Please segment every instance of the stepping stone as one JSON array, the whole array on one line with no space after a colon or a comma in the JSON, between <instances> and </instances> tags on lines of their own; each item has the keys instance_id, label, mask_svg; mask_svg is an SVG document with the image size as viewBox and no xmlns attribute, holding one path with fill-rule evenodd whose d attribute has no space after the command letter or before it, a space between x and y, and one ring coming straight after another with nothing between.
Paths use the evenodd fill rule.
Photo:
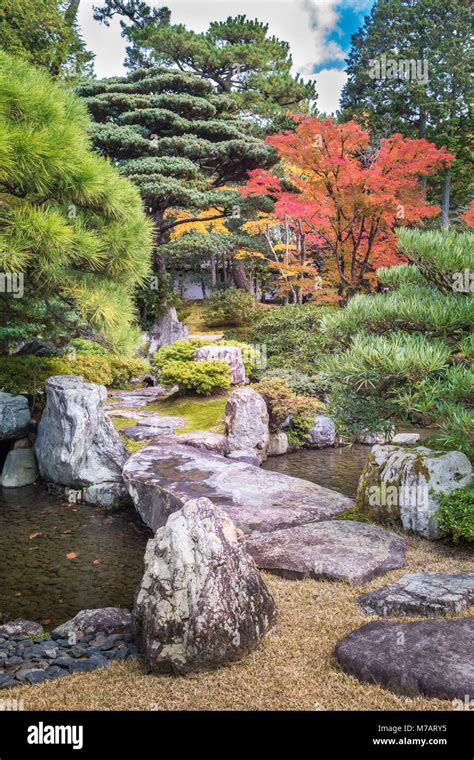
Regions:
<instances>
[{"instance_id":1,"label":"stepping stone","mask_svg":"<svg viewBox=\"0 0 474 760\"><path fill-rule=\"evenodd\" d=\"M337 492L304 480L257 467L253 465L233 461L227 458L193 446L153 441L128 459L122 474L139 514L153 532L166 523L169 514L178 510L190 499L206 496L228 513L233 523L245 533L270 531L333 518L353 505L353 500Z\"/></svg>"},{"instance_id":2,"label":"stepping stone","mask_svg":"<svg viewBox=\"0 0 474 760\"><path fill-rule=\"evenodd\" d=\"M432 616L457 613L464 611L474 602L474 573L452 573L422 572L420 573L410 573L403 576L395 583L358 597L357 601L364 611L369 614L376 614L382 616L407 616L411 615L426 616Z\"/></svg>"},{"instance_id":3,"label":"stepping stone","mask_svg":"<svg viewBox=\"0 0 474 760\"><path fill-rule=\"evenodd\" d=\"M122 397L131 398L143 398L152 399L169 395L171 391L164 388L164 387L157 385L159 386L146 387L133 390L119 391L113 391L109 394L111 398L124 398Z\"/></svg>"},{"instance_id":4,"label":"stepping stone","mask_svg":"<svg viewBox=\"0 0 474 760\"><path fill-rule=\"evenodd\" d=\"M149 417L156 417L156 412L148 411L130 411L119 409L109 409L106 415L112 418L116 418L132 420L138 420L140 421Z\"/></svg>"},{"instance_id":5,"label":"stepping stone","mask_svg":"<svg viewBox=\"0 0 474 760\"><path fill-rule=\"evenodd\" d=\"M250 536L246 542L247 549L259 568L290 578L311 578L344 581L355 585L364 583L391 570L405 565L405 543L404 539L381 528L363 523L348 521L326 521L282 530L276 530L270 533Z\"/></svg>"},{"instance_id":6,"label":"stepping stone","mask_svg":"<svg viewBox=\"0 0 474 760\"><path fill-rule=\"evenodd\" d=\"M134 426L122 429L121 432L125 437L131 440L136 441L151 440L159 436L165 436L173 432L171 428L156 428L139 425Z\"/></svg>"},{"instance_id":7,"label":"stepping stone","mask_svg":"<svg viewBox=\"0 0 474 760\"><path fill-rule=\"evenodd\" d=\"M346 672L365 682L377 683L396 693L412 697L424 696L445 699L464 699L466 695L474 695L474 617L452 620L427 620L400 624L395 622L377 621L365 625L351 633L336 644L336 658Z\"/></svg>"}]
</instances>

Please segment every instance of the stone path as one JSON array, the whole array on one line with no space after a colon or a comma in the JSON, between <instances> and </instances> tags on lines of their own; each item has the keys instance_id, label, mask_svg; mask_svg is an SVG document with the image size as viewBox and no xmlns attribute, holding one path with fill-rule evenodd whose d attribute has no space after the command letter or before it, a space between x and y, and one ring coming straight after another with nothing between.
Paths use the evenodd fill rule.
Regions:
<instances>
[{"instance_id":1,"label":"stone path","mask_svg":"<svg viewBox=\"0 0 474 760\"><path fill-rule=\"evenodd\" d=\"M164 397L171 395L174 389L169 390L161 386L156 386L127 391L112 391L109 393L107 410L111 411L119 409L142 408Z\"/></svg>"},{"instance_id":2,"label":"stone path","mask_svg":"<svg viewBox=\"0 0 474 760\"><path fill-rule=\"evenodd\" d=\"M363 626L351 633L336 645L336 658L345 671L366 682L380 684L393 692L411 697L421 696L464 700L466 695L474 696L474 617L452 620L427 620L401 624L387 621L376 621Z\"/></svg>"},{"instance_id":3,"label":"stone path","mask_svg":"<svg viewBox=\"0 0 474 760\"><path fill-rule=\"evenodd\" d=\"M127 462L123 471L124 479L138 511L144 521L155 531L165 523L168 515L181 508L186 501L205 496L224 509L236 525L245 533L256 531L263 532L331 519L352 506L353 500L336 492L301 479L295 478L229 459L205 450L186 445L153 442L131 457Z\"/></svg>"},{"instance_id":4,"label":"stone path","mask_svg":"<svg viewBox=\"0 0 474 760\"><path fill-rule=\"evenodd\" d=\"M312 578L345 581L355 585L364 583L395 568L403 567L405 563L405 543L404 539L381 528L363 523L336 520L316 523L249 537L246 544L258 567L288 577L301 578L308 577Z\"/></svg>"},{"instance_id":5,"label":"stone path","mask_svg":"<svg viewBox=\"0 0 474 760\"><path fill-rule=\"evenodd\" d=\"M384 616L406 616L411 615L434 616L440 614L450 614L462 612L474 603L474 573L451 573L423 572L421 573L410 573L403 576L395 583L358 597L358 603L366 613Z\"/></svg>"}]
</instances>

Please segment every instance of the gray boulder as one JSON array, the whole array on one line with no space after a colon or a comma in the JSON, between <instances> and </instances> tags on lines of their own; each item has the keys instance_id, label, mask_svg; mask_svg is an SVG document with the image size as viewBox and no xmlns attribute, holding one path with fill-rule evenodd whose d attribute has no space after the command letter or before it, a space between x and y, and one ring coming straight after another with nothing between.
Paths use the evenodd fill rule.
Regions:
<instances>
[{"instance_id":1,"label":"gray boulder","mask_svg":"<svg viewBox=\"0 0 474 760\"><path fill-rule=\"evenodd\" d=\"M365 682L377 683L398 694L414 697L424 696L445 699L464 699L466 695L474 695L474 661L473 657L474 617L451 620L427 620L400 624L395 622L379 621L369 623L354 631L336 645L336 658L345 671Z\"/></svg>"},{"instance_id":2,"label":"gray boulder","mask_svg":"<svg viewBox=\"0 0 474 760\"><path fill-rule=\"evenodd\" d=\"M106 634L122 634L130 632L131 626L131 614L129 610L122 608L109 607L105 608L88 609L82 610L69 620L57 627L52 632L53 638L67 638L72 634L79 634L82 636L98 632L102 632Z\"/></svg>"},{"instance_id":3,"label":"gray boulder","mask_svg":"<svg viewBox=\"0 0 474 760\"><path fill-rule=\"evenodd\" d=\"M351 521L333 520L304 525L262 534L253 534L246 539L246 546L259 568L289 578L311 578L345 581L355 585L365 583L378 576L405 565L405 541L400 537L376 526Z\"/></svg>"},{"instance_id":4,"label":"gray boulder","mask_svg":"<svg viewBox=\"0 0 474 760\"><path fill-rule=\"evenodd\" d=\"M414 444L420 441L420 433L399 433L394 436L391 442L394 444L403 445L407 445Z\"/></svg>"},{"instance_id":5,"label":"gray boulder","mask_svg":"<svg viewBox=\"0 0 474 760\"><path fill-rule=\"evenodd\" d=\"M384 520L399 519L404 529L412 531L428 539L436 539L440 537L438 522L439 505L438 500L440 493L448 493L469 484L472 478L472 468L467 458L463 453L454 451L445 453L433 451L425 447L407 448L393 445L377 446L372 448L359 482L356 504L374 519Z\"/></svg>"},{"instance_id":6,"label":"gray boulder","mask_svg":"<svg viewBox=\"0 0 474 760\"><path fill-rule=\"evenodd\" d=\"M147 335L149 340L148 355L152 356L163 346L169 345L179 340L187 338L189 333L188 329L184 324L179 321L175 307L168 307L164 315L158 318L153 326L152 330Z\"/></svg>"},{"instance_id":7,"label":"gray boulder","mask_svg":"<svg viewBox=\"0 0 474 760\"><path fill-rule=\"evenodd\" d=\"M397 582L360 596L357 600L362 609L368 614L376 614L382 616L432 616L458 613L466 610L474 601L474 573L452 573L422 572L403 575Z\"/></svg>"},{"instance_id":8,"label":"gray boulder","mask_svg":"<svg viewBox=\"0 0 474 760\"><path fill-rule=\"evenodd\" d=\"M272 457L284 455L288 452L289 448L289 443L287 434L282 431L275 433L270 433L269 442L267 450L267 456Z\"/></svg>"},{"instance_id":9,"label":"gray boulder","mask_svg":"<svg viewBox=\"0 0 474 760\"><path fill-rule=\"evenodd\" d=\"M308 446L312 448L323 448L335 446L337 435L336 428L331 418L323 415L319 415L315 417L313 426L309 432L309 441Z\"/></svg>"},{"instance_id":10,"label":"gray boulder","mask_svg":"<svg viewBox=\"0 0 474 760\"><path fill-rule=\"evenodd\" d=\"M169 515L178 510L189 500L205 495L219 505L240 529L246 533L257 531L261 532L330 519L353 506L353 500L336 492L302 479L292 477L238 461L187 445L171 444L154 441L129 458L123 470L124 479L136 507L143 520L155 531L164 525Z\"/></svg>"},{"instance_id":11,"label":"gray boulder","mask_svg":"<svg viewBox=\"0 0 474 760\"><path fill-rule=\"evenodd\" d=\"M166 441L160 441L159 437L155 440L157 444L163 442L167 445L184 445L191 446L206 451L224 456L228 453L229 448L228 441L226 436L215 432L205 431L195 431L197 432L183 433L166 436Z\"/></svg>"},{"instance_id":12,"label":"gray boulder","mask_svg":"<svg viewBox=\"0 0 474 760\"><path fill-rule=\"evenodd\" d=\"M266 459L270 436L269 429L269 416L265 401L257 392L250 388L236 389L231 393L226 405L226 416L225 421L230 451L253 450L261 462Z\"/></svg>"},{"instance_id":13,"label":"gray boulder","mask_svg":"<svg viewBox=\"0 0 474 760\"><path fill-rule=\"evenodd\" d=\"M0 636L10 637L11 636L24 636L24 637L40 635L44 633L44 629L43 626L35 622L22 619L16 619L0 626Z\"/></svg>"},{"instance_id":14,"label":"gray boulder","mask_svg":"<svg viewBox=\"0 0 474 760\"><path fill-rule=\"evenodd\" d=\"M238 661L257 647L263 637L276 621L276 610L274 602L245 547L237 530L226 514L204 497L189 502L178 512L170 516L168 521L148 543L145 559L145 573L137 593L133 614L133 628L154 673L171 672L178 674L209 670Z\"/></svg>"},{"instance_id":15,"label":"gray boulder","mask_svg":"<svg viewBox=\"0 0 474 760\"><path fill-rule=\"evenodd\" d=\"M37 466L35 456L33 450L28 448L12 449L7 455L3 468L1 478L1 484L3 488L15 488L33 484L37 478L38 474Z\"/></svg>"},{"instance_id":16,"label":"gray boulder","mask_svg":"<svg viewBox=\"0 0 474 760\"><path fill-rule=\"evenodd\" d=\"M36 453L41 476L47 481L74 489L87 489L94 486L94 493L106 493L108 485L114 494L122 484L122 469L127 457L125 449L111 422L105 414L107 392L104 386L85 383L81 377L54 376L48 379L45 385L47 403L39 425L36 443ZM101 503L91 500L90 494L83 499L91 503Z\"/></svg>"},{"instance_id":17,"label":"gray boulder","mask_svg":"<svg viewBox=\"0 0 474 760\"><path fill-rule=\"evenodd\" d=\"M14 439L22 438L27 435L31 418L27 398L21 395L16 396L6 393L0 391L0 441Z\"/></svg>"},{"instance_id":18,"label":"gray boulder","mask_svg":"<svg viewBox=\"0 0 474 760\"><path fill-rule=\"evenodd\" d=\"M227 456L234 461L249 464L258 467L260 467L261 462L260 459L253 450L238 450L230 452Z\"/></svg>"},{"instance_id":19,"label":"gray boulder","mask_svg":"<svg viewBox=\"0 0 474 760\"><path fill-rule=\"evenodd\" d=\"M226 362L229 366L231 375L231 384L236 385L245 383L246 379L244 363L243 362L241 349L237 347L214 344L215 345L208 345L198 348L194 353L194 361L207 361L218 360Z\"/></svg>"}]
</instances>

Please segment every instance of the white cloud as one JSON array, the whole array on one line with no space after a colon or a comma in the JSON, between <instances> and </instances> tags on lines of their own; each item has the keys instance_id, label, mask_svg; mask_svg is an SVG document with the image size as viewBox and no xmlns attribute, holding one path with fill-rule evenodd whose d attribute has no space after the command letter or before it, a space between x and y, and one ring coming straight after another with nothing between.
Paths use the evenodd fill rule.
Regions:
<instances>
[{"instance_id":1,"label":"white cloud","mask_svg":"<svg viewBox=\"0 0 474 760\"><path fill-rule=\"evenodd\" d=\"M339 107L339 101L342 89L347 80L347 75L344 70L333 68L326 68L317 73L314 77L316 81L318 94L317 107L320 112L328 114L335 113Z\"/></svg>"},{"instance_id":2,"label":"white cloud","mask_svg":"<svg viewBox=\"0 0 474 760\"><path fill-rule=\"evenodd\" d=\"M334 32L338 30L339 15L335 7L340 4L337 0L302 0L302 5L309 15L314 41L314 52L311 60L312 64L318 66L329 61L344 60L345 54L343 50L337 42L327 38Z\"/></svg>"}]
</instances>

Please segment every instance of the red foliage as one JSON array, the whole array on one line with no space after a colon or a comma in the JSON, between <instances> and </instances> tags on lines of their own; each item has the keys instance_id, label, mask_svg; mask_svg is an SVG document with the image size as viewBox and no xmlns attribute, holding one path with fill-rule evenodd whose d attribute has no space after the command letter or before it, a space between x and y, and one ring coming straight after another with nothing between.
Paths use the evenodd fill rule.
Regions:
<instances>
[{"instance_id":1,"label":"red foliage","mask_svg":"<svg viewBox=\"0 0 474 760\"><path fill-rule=\"evenodd\" d=\"M470 203L466 211L461 216L461 217L469 227L474 227L474 198Z\"/></svg>"},{"instance_id":2,"label":"red foliage","mask_svg":"<svg viewBox=\"0 0 474 760\"><path fill-rule=\"evenodd\" d=\"M276 148L281 159L285 178L292 185L290 190L271 172L256 170L249 173L249 181L241 191L244 196L265 194L275 199L275 214L283 223L300 224L305 234L307 247L320 262L324 262L323 270L331 274L340 294L352 291L366 283L371 271L400 262L394 229L398 226L418 224L440 212L438 207L427 204L420 179L451 163L454 156L424 140L412 140L396 134L382 141L377 149L371 148L369 132L354 120L340 125L329 119L305 118L299 122L294 132L283 133L267 138L267 142Z\"/></svg>"}]
</instances>

